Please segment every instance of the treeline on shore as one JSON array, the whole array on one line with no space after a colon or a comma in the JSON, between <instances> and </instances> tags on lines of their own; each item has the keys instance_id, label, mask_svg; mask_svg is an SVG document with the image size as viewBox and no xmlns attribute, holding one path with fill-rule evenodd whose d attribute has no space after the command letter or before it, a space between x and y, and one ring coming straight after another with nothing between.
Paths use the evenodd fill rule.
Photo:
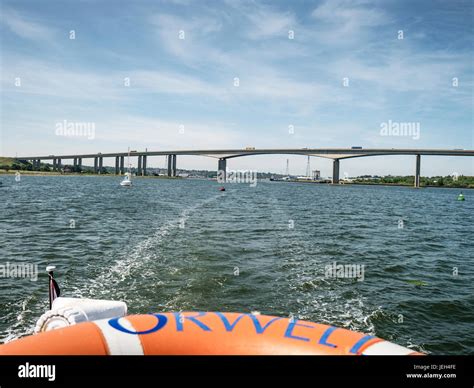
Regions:
<instances>
[{"instance_id":1,"label":"treeline on shore","mask_svg":"<svg viewBox=\"0 0 474 388\"><path fill-rule=\"evenodd\" d=\"M455 174L448 176L420 177L420 186L448 187L461 188L474 188L474 176L454 175ZM353 180L354 183L373 184L377 184L410 186L414 186L414 176L385 176L383 177L358 177Z\"/></svg>"}]
</instances>

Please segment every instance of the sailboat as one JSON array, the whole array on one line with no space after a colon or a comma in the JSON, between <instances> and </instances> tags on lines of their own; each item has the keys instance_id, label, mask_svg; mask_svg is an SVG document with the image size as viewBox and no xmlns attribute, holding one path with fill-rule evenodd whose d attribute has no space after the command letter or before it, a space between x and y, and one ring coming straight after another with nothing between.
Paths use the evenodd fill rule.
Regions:
<instances>
[{"instance_id":1,"label":"sailboat","mask_svg":"<svg viewBox=\"0 0 474 388\"><path fill-rule=\"evenodd\" d=\"M132 186L130 167L130 148L128 148L128 159L127 157L128 170L125 174L124 178L120 183L121 186Z\"/></svg>"}]
</instances>

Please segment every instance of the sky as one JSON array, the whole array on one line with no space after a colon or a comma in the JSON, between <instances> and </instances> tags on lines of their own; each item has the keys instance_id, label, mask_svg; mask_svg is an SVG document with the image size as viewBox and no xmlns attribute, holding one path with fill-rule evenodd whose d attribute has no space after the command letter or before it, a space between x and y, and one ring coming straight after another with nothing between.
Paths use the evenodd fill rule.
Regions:
<instances>
[{"instance_id":1,"label":"sky","mask_svg":"<svg viewBox=\"0 0 474 388\"><path fill-rule=\"evenodd\" d=\"M129 146L132 150L177 150L181 149L343 147L360 146L368 148L453 148L474 149L473 6L472 1L369 1L363 0L303 1L167 1L49 0L45 1L1 0L1 119L0 156L108 152L126 152ZM393 156L349 159L341 162L341 175L380 174L414 174L415 156ZM306 157L281 155L245 157L228 160L228 168L284 173L289 158L290 173L300 175L306 172ZM474 157L422 157L421 172L425 176L457 174L474 175ZM217 160L205 157L178 157L178 168L217 170ZM323 176L331 175L332 161L320 158L311 158L311 169L320 169ZM395 132L383 133L381 127L403 125L420 130L400 135ZM164 157L151 157L147 166L165 167ZM60 130L69 126L91 129L88 134Z\"/></svg>"}]
</instances>

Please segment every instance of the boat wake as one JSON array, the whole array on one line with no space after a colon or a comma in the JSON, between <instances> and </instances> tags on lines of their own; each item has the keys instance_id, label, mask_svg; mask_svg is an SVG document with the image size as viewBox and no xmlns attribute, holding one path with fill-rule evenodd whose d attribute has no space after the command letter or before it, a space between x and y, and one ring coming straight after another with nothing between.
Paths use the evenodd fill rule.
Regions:
<instances>
[{"instance_id":1,"label":"boat wake","mask_svg":"<svg viewBox=\"0 0 474 388\"><path fill-rule=\"evenodd\" d=\"M183 210L176 218L170 219L159 225L151 235L123 252L110 268L105 268L100 275L93 279L86 285L78 285L67 292L75 297L112 299L125 301L135 310L140 308L142 297L139 292L146 287L164 285L166 279L161 280L156 272L156 263L165 263L168 259L162 255L161 247L167 241L172 241L174 234L178 232L192 215L196 211L220 197L220 195L215 195ZM171 273L177 270L174 266L166 269Z\"/></svg>"}]
</instances>

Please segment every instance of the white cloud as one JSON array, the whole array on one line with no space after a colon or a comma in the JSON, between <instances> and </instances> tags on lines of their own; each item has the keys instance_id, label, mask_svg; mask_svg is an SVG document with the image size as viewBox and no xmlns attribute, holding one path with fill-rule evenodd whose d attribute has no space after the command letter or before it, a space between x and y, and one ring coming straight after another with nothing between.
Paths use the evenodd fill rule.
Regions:
<instances>
[{"instance_id":1,"label":"white cloud","mask_svg":"<svg viewBox=\"0 0 474 388\"><path fill-rule=\"evenodd\" d=\"M182 74L164 71L154 71L136 70L128 72L120 71L113 71L106 73L67 69L51 63L23 58L10 58L4 66L1 76L3 93L22 93L41 96L48 96L69 99L77 99L95 101L132 99L137 97L136 92L146 92L182 95L210 95L218 98L225 90L215 84L204 81L196 77L187 76ZM17 77L21 79L21 87L14 86L14 82ZM124 87L124 78L130 78L130 87Z\"/></svg>"},{"instance_id":2,"label":"white cloud","mask_svg":"<svg viewBox=\"0 0 474 388\"><path fill-rule=\"evenodd\" d=\"M207 36L208 40L210 35L216 33L221 30L222 26L221 21L205 16L201 17L187 18L166 14L156 14L149 17L149 21L158 34L160 44L169 52L178 58L187 61L187 65L192 67L194 61L203 62L219 59L219 53L215 50L207 48L205 52L199 51L202 47L200 42ZM180 39L180 31L184 32L184 39Z\"/></svg>"},{"instance_id":3,"label":"white cloud","mask_svg":"<svg viewBox=\"0 0 474 388\"><path fill-rule=\"evenodd\" d=\"M43 154L56 154L102 152L112 152L129 147L141 150L145 149L154 150L214 149L244 147L248 140L248 136L238 131L236 127L226 123L217 121L201 121L185 119L178 121L164 120L158 117L150 117L104 112L99 106L80 112L67 109L48 112L31 120L27 119L21 121L2 118L2 127L8 127L10 136L3 138L4 144L1 154L7 156L13 156L16 151L24 155ZM73 137L55 136L56 123L64 120L94 123L95 131L95 139L89 140L85 137ZM28 140L33 136L38 137L38 141L33 142Z\"/></svg>"},{"instance_id":4,"label":"white cloud","mask_svg":"<svg viewBox=\"0 0 474 388\"><path fill-rule=\"evenodd\" d=\"M216 121L200 121L187 119L172 121L158 118L129 115L119 115L112 117L102 117L97 120L96 127L97 142L104 145L111 140L116 142L133 144L140 149L147 147L154 150L165 149L193 149L232 148L245 141L245 135L225 123Z\"/></svg>"},{"instance_id":5,"label":"white cloud","mask_svg":"<svg viewBox=\"0 0 474 388\"><path fill-rule=\"evenodd\" d=\"M96 73L81 71L76 71L63 68L54 64L37 60L25 58L9 58L9 62L5 64L1 75L3 93L23 93L32 95L56 97L70 99L99 100L120 98L120 94L117 86L123 83L123 79L116 77L106 76ZM14 86L15 78L20 78L21 82L21 87Z\"/></svg>"},{"instance_id":6,"label":"white cloud","mask_svg":"<svg viewBox=\"0 0 474 388\"><path fill-rule=\"evenodd\" d=\"M377 37L380 41L380 27L385 27L385 31L389 31L392 21L389 15L369 2L365 1L333 0L327 0L314 9L311 15L314 22L310 28L305 29L298 34L307 41L316 42L326 48L330 48L332 53L335 50L353 50L356 48L359 50L368 44L372 44L371 39ZM397 29L393 27L393 36L395 36Z\"/></svg>"},{"instance_id":7,"label":"white cloud","mask_svg":"<svg viewBox=\"0 0 474 388\"><path fill-rule=\"evenodd\" d=\"M327 0L312 11L313 18L326 23L337 24L339 29L341 29L346 32L358 30L363 27L371 27L381 25L387 22L388 18L385 13L375 8L369 2L365 1L333 0Z\"/></svg>"},{"instance_id":8,"label":"white cloud","mask_svg":"<svg viewBox=\"0 0 474 388\"><path fill-rule=\"evenodd\" d=\"M288 13L282 13L273 11L267 8L257 8L257 10L249 11L247 15L251 23L251 27L249 29L248 36L253 39L259 39L271 37L287 37L289 30L295 27L296 23L294 16Z\"/></svg>"},{"instance_id":9,"label":"white cloud","mask_svg":"<svg viewBox=\"0 0 474 388\"><path fill-rule=\"evenodd\" d=\"M204 81L195 77L193 77L177 73L157 71L133 71L129 73L133 88L138 88L143 91L158 93L163 93L179 95L196 95L200 96L209 95L218 98L222 96L224 91L218 84Z\"/></svg>"},{"instance_id":10,"label":"white cloud","mask_svg":"<svg viewBox=\"0 0 474 388\"><path fill-rule=\"evenodd\" d=\"M232 9L232 13L238 20L245 37L255 40L264 40L267 38L287 38L289 29L294 29L297 25L297 21L295 16L292 12L276 10L277 8L253 1L229 1L225 3Z\"/></svg>"},{"instance_id":11,"label":"white cloud","mask_svg":"<svg viewBox=\"0 0 474 388\"><path fill-rule=\"evenodd\" d=\"M1 22L6 26L14 33L22 38L37 41L47 41L52 39L54 35L54 30L51 28L22 16L17 12L13 10L7 9L2 10Z\"/></svg>"}]
</instances>

